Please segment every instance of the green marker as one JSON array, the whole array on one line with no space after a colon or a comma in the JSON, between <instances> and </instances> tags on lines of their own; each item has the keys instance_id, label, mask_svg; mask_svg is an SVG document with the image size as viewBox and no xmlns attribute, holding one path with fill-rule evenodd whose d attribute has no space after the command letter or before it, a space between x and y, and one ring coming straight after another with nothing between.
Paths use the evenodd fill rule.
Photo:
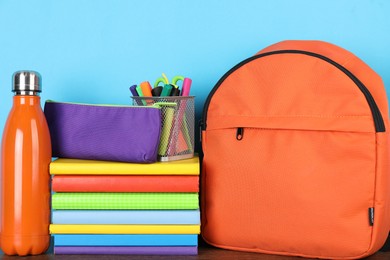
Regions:
<instances>
[{"instance_id":1,"label":"green marker","mask_svg":"<svg viewBox=\"0 0 390 260\"><path fill-rule=\"evenodd\" d=\"M170 94L172 90L172 85L168 84L165 84L160 96L162 97L166 96L170 96Z\"/></svg>"},{"instance_id":2,"label":"green marker","mask_svg":"<svg viewBox=\"0 0 390 260\"><path fill-rule=\"evenodd\" d=\"M141 87L138 85L136 88L137 94L138 92L139 97L144 97ZM141 100L143 105L145 106L146 104L145 100L141 98L140 100Z\"/></svg>"}]
</instances>

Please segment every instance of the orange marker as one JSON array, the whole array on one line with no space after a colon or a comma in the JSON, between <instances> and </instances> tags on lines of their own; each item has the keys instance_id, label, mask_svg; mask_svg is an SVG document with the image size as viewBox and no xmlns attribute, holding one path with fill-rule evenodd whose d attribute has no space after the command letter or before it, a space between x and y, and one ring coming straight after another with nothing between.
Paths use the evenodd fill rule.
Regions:
<instances>
[{"instance_id":1,"label":"orange marker","mask_svg":"<svg viewBox=\"0 0 390 260\"><path fill-rule=\"evenodd\" d=\"M149 82L147 81L143 82L140 85L142 92L144 96L152 96L152 91L151 93L152 88Z\"/></svg>"},{"instance_id":2,"label":"orange marker","mask_svg":"<svg viewBox=\"0 0 390 260\"><path fill-rule=\"evenodd\" d=\"M153 105L153 100L148 98L147 97L152 97L152 88L149 82L147 81L145 81L141 83L140 86L141 89L144 97L146 97L146 98L145 99L146 103L151 105L152 103Z\"/></svg>"}]
</instances>

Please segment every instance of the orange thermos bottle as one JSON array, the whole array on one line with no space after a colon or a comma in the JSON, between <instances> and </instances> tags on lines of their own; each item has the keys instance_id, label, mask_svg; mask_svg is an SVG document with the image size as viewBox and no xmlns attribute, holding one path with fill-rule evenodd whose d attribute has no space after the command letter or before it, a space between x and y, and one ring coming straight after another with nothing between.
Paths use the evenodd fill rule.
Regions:
<instances>
[{"instance_id":1,"label":"orange thermos bottle","mask_svg":"<svg viewBox=\"0 0 390 260\"><path fill-rule=\"evenodd\" d=\"M1 176L0 240L0 247L6 255L34 255L43 253L48 249L50 242L49 228L50 220L50 186L49 165L51 161L51 146L48 126L40 104L41 80L39 73L32 71L18 71L13 74L13 105L8 117L3 133L1 152Z\"/></svg>"}]
</instances>

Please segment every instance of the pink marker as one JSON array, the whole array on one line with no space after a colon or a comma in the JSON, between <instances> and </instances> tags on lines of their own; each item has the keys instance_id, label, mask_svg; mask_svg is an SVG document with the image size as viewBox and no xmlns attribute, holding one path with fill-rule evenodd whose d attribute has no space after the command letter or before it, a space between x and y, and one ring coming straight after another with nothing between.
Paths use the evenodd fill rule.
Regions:
<instances>
[{"instance_id":1,"label":"pink marker","mask_svg":"<svg viewBox=\"0 0 390 260\"><path fill-rule=\"evenodd\" d=\"M181 96L189 96L190 91L192 82L193 81L189 78L184 78L182 86L182 91Z\"/></svg>"}]
</instances>

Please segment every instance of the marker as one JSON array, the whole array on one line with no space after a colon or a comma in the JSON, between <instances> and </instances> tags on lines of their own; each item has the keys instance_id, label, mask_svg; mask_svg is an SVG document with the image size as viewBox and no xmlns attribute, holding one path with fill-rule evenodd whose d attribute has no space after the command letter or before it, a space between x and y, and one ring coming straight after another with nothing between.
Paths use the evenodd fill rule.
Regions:
<instances>
[{"instance_id":1,"label":"marker","mask_svg":"<svg viewBox=\"0 0 390 260\"><path fill-rule=\"evenodd\" d=\"M163 87L161 86L156 86L158 87L154 87L151 92L152 92L152 96L156 97L160 96L163 89Z\"/></svg>"},{"instance_id":2,"label":"marker","mask_svg":"<svg viewBox=\"0 0 390 260\"><path fill-rule=\"evenodd\" d=\"M174 113L175 109L170 107L168 107L163 110L162 111L164 118L161 132L160 141L158 152L159 156L166 156L167 149L168 149L170 133L171 133L172 125L174 117Z\"/></svg>"},{"instance_id":3,"label":"marker","mask_svg":"<svg viewBox=\"0 0 390 260\"><path fill-rule=\"evenodd\" d=\"M147 81L145 81L140 84L140 87L144 97L145 97L145 100L148 105L153 105L153 100L147 97L152 97L152 93L151 91L152 89L150 83Z\"/></svg>"},{"instance_id":4,"label":"marker","mask_svg":"<svg viewBox=\"0 0 390 260\"><path fill-rule=\"evenodd\" d=\"M143 93L141 88L142 87L138 86L137 85L136 90L138 94L138 96L143 97Z\"/></svg>"},{"instance_id":5,"label":"marker","mask_svg":"<svg viewBox=\"0 0 390 260\"><path fill-rule=\"evenodd\" d=\"M137 85L132 85L129 89L133 96L139 96L138 93L136 89Z\"/></svg>"},{"instance_id":6,"label":"marker","mask_svg":"<svg viewBox=\"0 0 390 260\"><path fill-rule=\"evenodd\" d=\"M152 88L149 82L147 81L145 81L140 84L141 91L142 89L143 96L147 97L151 97L152 95L152 91L151 93Z\"/></svg>"},{"instance_id":7,"label":"marker","mask_svg":"<svg viewBox=\"0 0 390 260\"><path fill-rule=\"evenodd\" d=\"M193 149L192 146L191 137L189 134L189 130L187 125L186 112L186 100L182 100L179 104L178 112L177 112L176 116L171 134L171 144L167 150L168 156L172 156L178 154L183 153L187 151L192 153ZM184 78L182 87L181 96L189 96L192 80L189 78ZM181 141L179 140L185 140L185 144Z\"/></svg>"},{"instance_id":8,"label":"marker","mask_svg":"<svg viewBox=\"0 0 390 260\"><path fill-rule=\"evenodd\" d=\"M182 91L181 95L184 96L189 96L190 91L192 82L193 81L189 78L184 78L184 79L182 87Z\"/></svg>"},{"instance_id":9,"label":"marker","mask_svg":"<svg viewBox=\"0 0 390 260\"><path fill-rule=\"evenodd\" d=\"M179 96L180 92L179 88L176 86L177 87L173 87L171 91L170 96Z\"/></svg>"},{"instance_id":10,"label":"marker","mask_svg":"<svg viewBox=\"0 0 390 260\"><path fill-rule=\"evenodd\" d=\"M137 85L134 85L129 88L131 93L132 93L133 97L139 97L139 95L136 88L137 88ZM142 101L140 100L138 99L140 98L135 98L135 101L137 105L143 105Z\"/></svg>"},{"instance_id":11,"label":"marker","mask_svg":"<svg viewBox=\"0 0 390 260\"><path fill-rule=\"evenodd\" d=\"M137 92L139 97L143 97L143 95L142 90L140 86L137 86L136 89ZM145 100L141 99L140 99L143 105L147 105L146 104ZM138 104L140 103L138 102L137 102Z\"/></svg>"},{"instance_id":12,"label":"marker","mask_svg":"<svg viewBox=\"0 0 390 260\"><path fill-rule=\"evenodd\" d=\"M166 96L170 96L171 91L172 89L172 85L168 84L165 84L161 94L161 97Z\"/></svg>"}]
</instances>

